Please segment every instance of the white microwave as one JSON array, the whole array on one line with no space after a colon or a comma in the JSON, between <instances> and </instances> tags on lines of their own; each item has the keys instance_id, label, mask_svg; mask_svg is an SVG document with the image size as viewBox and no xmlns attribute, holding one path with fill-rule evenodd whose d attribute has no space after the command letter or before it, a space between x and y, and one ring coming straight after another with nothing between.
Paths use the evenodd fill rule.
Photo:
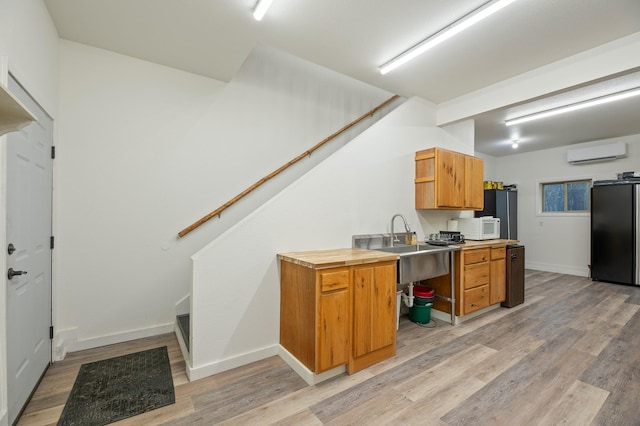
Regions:
<instances>
[{"instance_id":1,"label":"white microwave","mask_svg":"<svg viewBox=\"0 0 640 426\"><path fill-rule=\"evenodd\" d=\"M500 238L500 220L501 219L489 216L473 218L462 218L458 219L458 229L465 239L470 240L479 240L496 239Z\"/></svg>"}]
</instances>

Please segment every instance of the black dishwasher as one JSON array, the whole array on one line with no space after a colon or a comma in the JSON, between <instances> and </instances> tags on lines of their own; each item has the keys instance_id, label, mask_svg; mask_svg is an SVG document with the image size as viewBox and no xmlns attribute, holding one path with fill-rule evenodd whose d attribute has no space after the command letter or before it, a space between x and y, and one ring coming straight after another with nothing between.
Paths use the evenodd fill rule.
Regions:
<instances>
[{"instance_id":1,"label":"black dishwasher","mask_svg":"<svg viewBox=\"0 0 640 426\"><path fill-rule=\"evenodd\" d=\"M525 294L524 283L524 246L515 244L506 246L506 300L500 305L510 308L523 303Z\"/></svg>"}]
</instances>

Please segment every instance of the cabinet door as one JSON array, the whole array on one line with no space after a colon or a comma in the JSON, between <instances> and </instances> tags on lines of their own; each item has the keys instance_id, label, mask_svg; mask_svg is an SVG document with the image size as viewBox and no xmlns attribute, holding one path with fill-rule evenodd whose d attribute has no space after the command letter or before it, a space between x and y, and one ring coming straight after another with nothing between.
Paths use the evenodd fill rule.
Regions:
<instances>
[{"instance_id":1,"label":"cabinet door","mask_svg":"<svg viewBox=\"0 0 640 426\"><path fill-rule=\"evenodd\" d=\"M414 182L415 190L415 205L416 209L432 209L436 207L435 200L435 159L436 155L435 147L427 150L417 151L415 157L415 178Z\"/></svg>"},{"instance_id":2,"label":"cabinet door","mask_svg":"<svg viewBox=\"0 0 640 426\"><path fill-rule=\"evenodd\" d=\"M484 195L483 182L484 176L482 159L470 156L464 156L465 166L465 185L464 190L465 196L464 205L468 208L478 210L482 210L484 207Z\"/></svg>"},{"instance_id":3,"label":"cabinet door","mask_svg":"<svg viewBox=\"0 0 640 426\"><path fill-rule=\"evenodd\" d=\"M491 275L490 284L490 303L491 305L502 302L506 300L506 264L505 257L501 259L497 259L490 262Z\"/></svg>"},{"instance_id":4,"label":"cabinet door","mask_svg":"<svg viewBox=\"0 0 640 426\"><path fill-rule=\"evenodd\" d=\"M387 265L360 267L354 268L353 295L353 339L352 344L354 359L387 346L395 345L396 292L395 288L396 274L395 264L385 264Z\"/></svg>"},{"instance_id":5,"label":"cabinet door","mask_svg":"<svg viewBox=\"0 0 640 426\"><path fill-rule=\"evenodd\" d=\"M350 299L348 289L341 290L321 293L319 299L319 303L317 315L316 334L317 338L316 351L316 374L348 362L349 348L349 311Z\"/></svg>"},{"instance_id":6,"label":"cabinet door","mask_svg":"<svg viewBox=\"0 0 640 426\"><path fill-rule=\"evenodd\" d=\"M460 208L464 206L465 176L465 155L450 151L444 150L437 150L436 167L437 167L436 180L436 204L440 207Z\"/></svg>"}]
</instances>

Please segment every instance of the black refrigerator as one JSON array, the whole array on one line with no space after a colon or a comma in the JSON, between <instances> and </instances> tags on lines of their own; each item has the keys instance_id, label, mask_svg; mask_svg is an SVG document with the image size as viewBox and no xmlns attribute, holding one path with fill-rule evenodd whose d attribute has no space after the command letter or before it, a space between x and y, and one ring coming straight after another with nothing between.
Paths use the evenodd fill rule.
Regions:
<instances>
[{"instance_id":1,"label":"black refrigerator","mask_svg":"<svg viewBox=\"0 0 640 426\"><path fill-rule=\"evenodd\" d=\"M492 189L493 190L484 190L484 210L475 212L475 217L492 216L500 219L500 238L505 239L517 239L517 191Z\"/></svg>"},{"instance_id":2,"label":"black refrigerator","mask_svg":"<svg viewBox=\"0 0 640 426\"><path fill-rule=\"evenodd\" d=\"M591 275L593 280L632 285L640 285L640 247L640 240L638 233L640 226L640 180L631 180L595 181L591 190Z\"/></svg>"}]
</instances>

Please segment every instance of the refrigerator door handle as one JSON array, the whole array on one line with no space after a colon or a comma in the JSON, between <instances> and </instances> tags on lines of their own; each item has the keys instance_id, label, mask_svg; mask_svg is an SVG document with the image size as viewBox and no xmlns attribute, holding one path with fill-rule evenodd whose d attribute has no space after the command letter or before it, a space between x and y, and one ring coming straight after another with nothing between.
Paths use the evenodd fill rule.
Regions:
<instances>
[{"instance_id":1,"label":"refrigerator door handle","mask_svg":"<svg viewBox=\"0 0 640 426\"><path fill-rule=\"evenodd\" d=\"M640 184L634 184L635 210L635 256L634 260L635 264L635 285L640 285Z\"/></svg>"},{"instance_id":2,"label":"refrigerator door handle","mask_svg":"<svg viewBox=\"0 0 640 426\"><path fill-rule=\"evenodd\" d=\"M506 191L506 209L507 229L507 238L511 240L511 227L512 225L510 219L511 218L510 211L510 193Z\"/></svg>"}]
</instances>

